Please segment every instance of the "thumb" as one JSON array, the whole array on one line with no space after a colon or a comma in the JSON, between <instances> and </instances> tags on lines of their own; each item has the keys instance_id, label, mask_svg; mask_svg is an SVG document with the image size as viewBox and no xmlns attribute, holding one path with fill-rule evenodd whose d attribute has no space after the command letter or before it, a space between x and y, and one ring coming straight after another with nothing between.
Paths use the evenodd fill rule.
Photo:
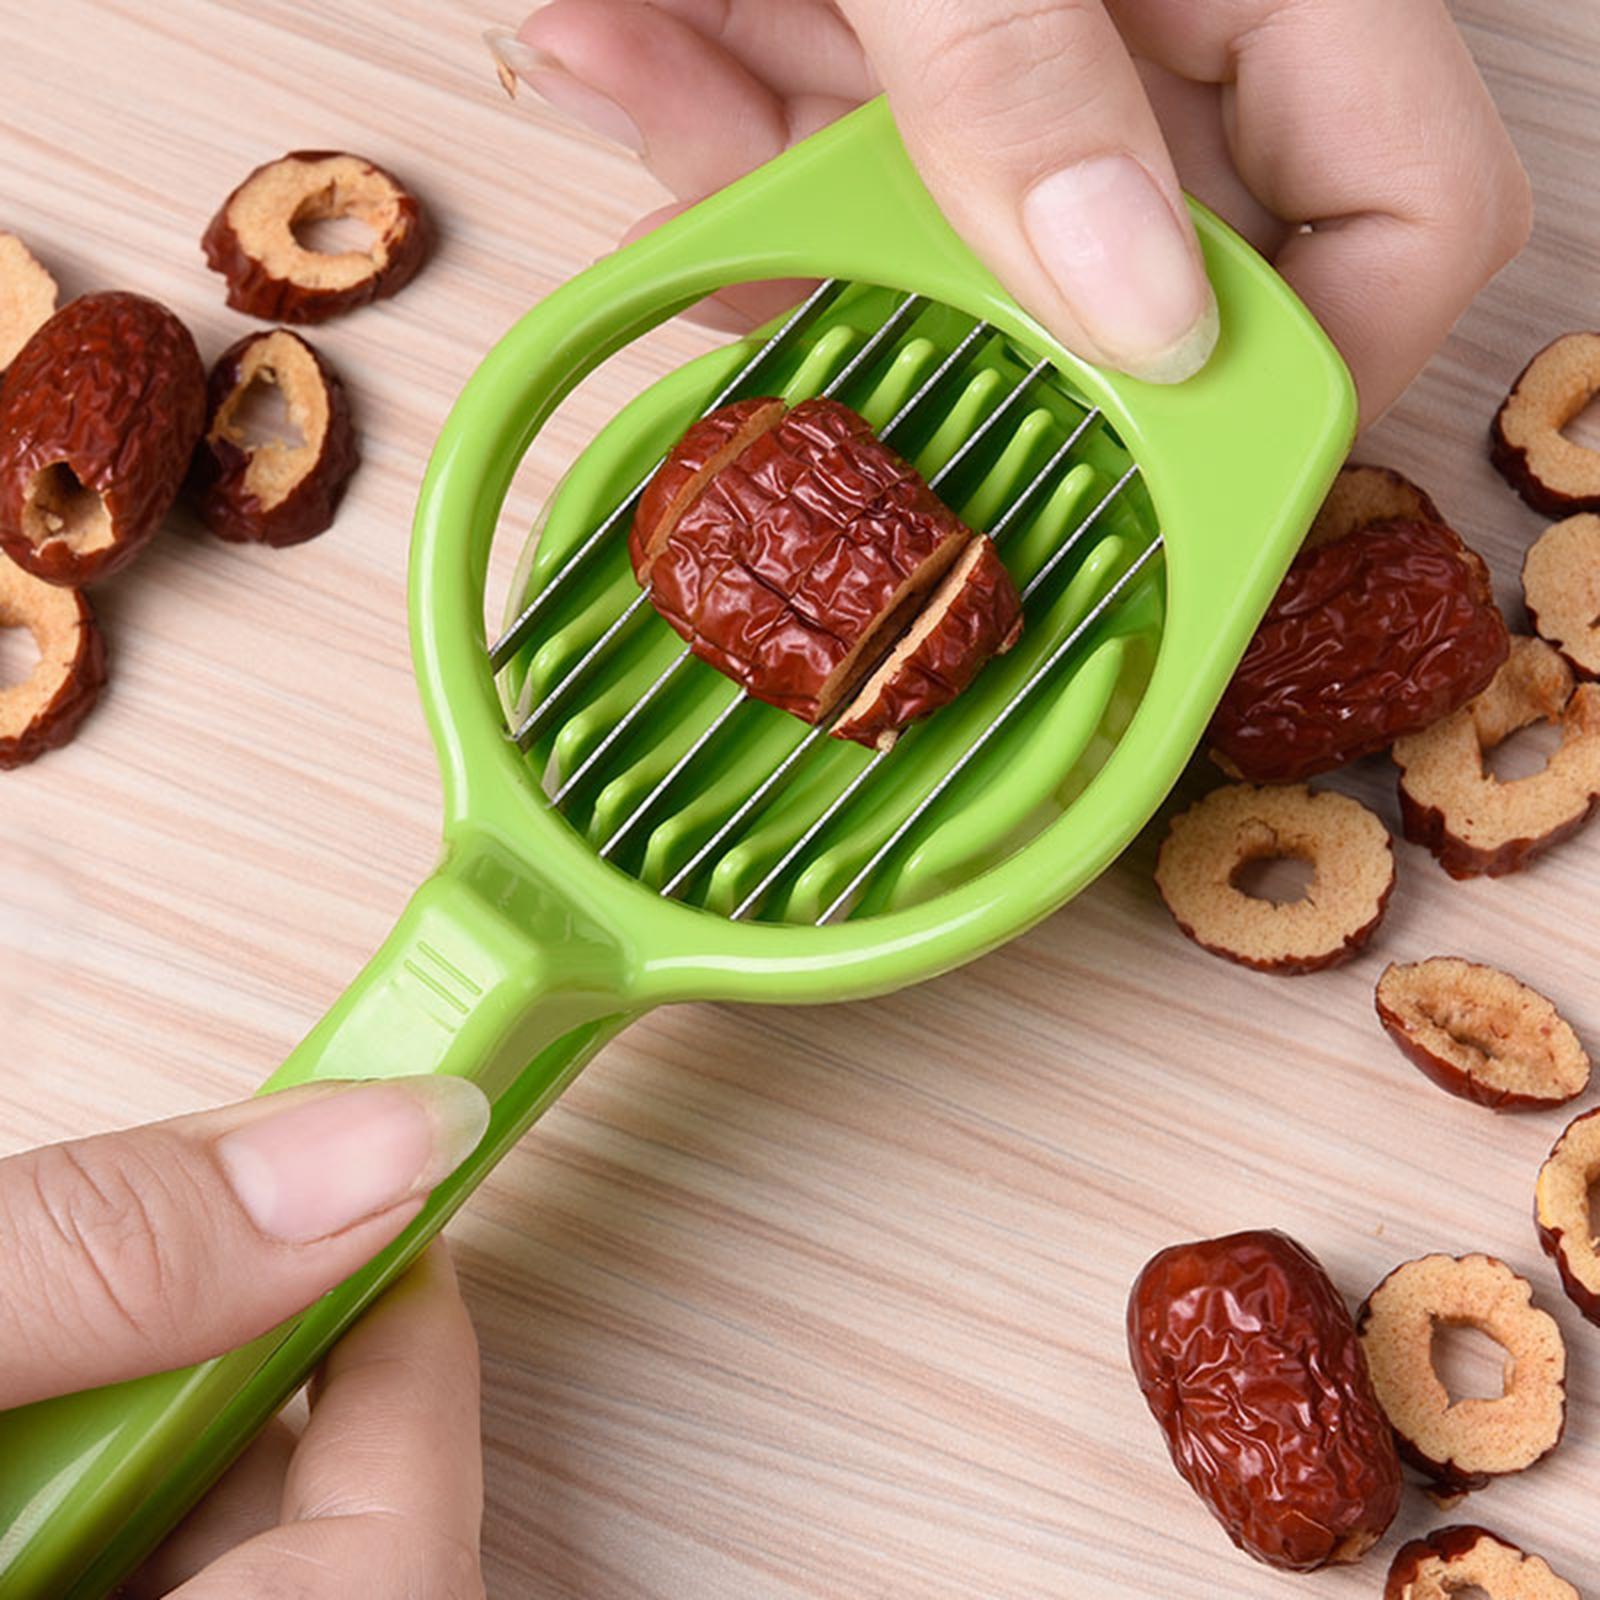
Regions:
<instances>
[{"instance_id":1,"label":"thumb","mask_svg":"<svg viewBox=\"0 0 1600 1600\"><path fill-rule=\"evenodd\" d=\"M124 1132L36 1149L0 1161L0 1408L201 1360L244 1343L300 1310L373 1256L416 1215L427 1192L471 1153L487 1128L488 1104L478 1087L458 1077L415 1077L356 1084L323 1084Z\"/></svg>"},{"instance_id":2,"label":"thumb","mask_svg":"<svg viewBox=\"0 0 1600 1600\"><path fill-rule=\"evenodd\" d=\"M1078 355L1151 381L1178 382L1202 367L1217 341L1216 308L1176 177L1142 84L1117 29L1098 0L842 0L889 97L908 150L944 213L1018 300Z\"/></svg>"}]
</instances>

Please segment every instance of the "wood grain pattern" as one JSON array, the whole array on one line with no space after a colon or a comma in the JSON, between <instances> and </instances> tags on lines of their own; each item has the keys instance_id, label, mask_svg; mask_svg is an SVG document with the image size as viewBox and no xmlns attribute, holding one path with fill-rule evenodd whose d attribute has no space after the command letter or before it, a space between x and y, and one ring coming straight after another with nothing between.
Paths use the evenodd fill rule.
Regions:
<instances>
[{"instance_id":1,"label":"wood grain pattern","mask_svg":"<svg viewBox=\"0 0 1600 1600\"><path fill-rule=\"evenodd\" d=\"M1383 961L1454 950L1533 977L1600 1043L1600 835L1591 833L1516 880L1457 885L1407 845L1391 917L1366 958L1330 975L1276 982L1213 961L1177 936L1151 890L1153 831L1090 894L1014 945L941 982L879 1002L802 1012L696 1006L649 1018L609 1049L488 1184L452 1231L485 1352L490 1593L550 1600L919 1600L1376 1594L1378 1569L1290 1580L1238 1559L1168 1467L1123 1360L1122 1297L1141 1261L1175 1237L1276 1223L1314 1247L1353 1299L1402 1259L1430 1249L1488 1248L1530 1274L1571 1340L1574 1412L1566 1444L1538 1471L1475 1496L1468 1510L1580 1578L1593 1570L1593 1485L1600 1480L1600 1338L1562 1299L1529 1224L1533 1177L1560 1119L1500 1120L1433 1090L1383 1039L1370 993ZM301 145L353 147L412 179L439 216L444 247L406 294L317 336L353 387L367 458L334 534L292 552L223 548L180 526L98 598L113 649L113 692L76 746L0 783L0 1140L6 1150L244 1095L319 1014L378 941L434 854L435 778L409 675L402 591L409 506L433 434L478 355L528 303L591 259L660 194L631 161L524 102L508 107L482 54L477 9L433 0L168 0L0 0L0 224L23 233L73 292L111 284L153 292L182 311L210 357L241 332L195 247L213 205L259 160ZM1457 12L1536 181L1540 226L1529 251L1484 296L1364 452L1416 474L1491 566L1513 614L1520 554L1540 526L1487 467L1483 429L1526 354L1558 330L1596 325L1600 276L1600 10L1548 0L1464 0ZM526 521L563 459L641 383L707 342L674 327L592 379L523 475L514 510ZM1338 780L1395 820L1391 772L1380 760ZM1441 1520L1413 1495L1397 1536Z\"/></svg>"}]
</instances>

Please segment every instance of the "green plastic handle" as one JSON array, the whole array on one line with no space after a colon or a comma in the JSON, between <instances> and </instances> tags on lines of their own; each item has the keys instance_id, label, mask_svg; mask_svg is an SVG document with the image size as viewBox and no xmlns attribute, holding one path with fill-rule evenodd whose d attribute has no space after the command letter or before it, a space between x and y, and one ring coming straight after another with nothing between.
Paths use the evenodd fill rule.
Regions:
<instances>
[{"instance_id":1,"label":"green plastic handle","mask_svg":"<svg viewBox=\"0 0 1600 1600\"><path fill-rule=\"evenodd\" d=\"M490 1128L473 1156L436 1190L420 1216L380 1256L300 1315L244 1347L194 1367L44 1402L0 1416L0 1595L6 1600L96 1600L134 1569L298 1387L370 1302L411 1263L479 1181L591 1056L631 1018L622 997L620 950L572 910L541 891L515 864L485 849L454 857L418 890L390 937L342 1000L262 1089L264 1093L321 1079L446 1072L470 1075L494 1098Z\"/></svg>"}]
</instances>

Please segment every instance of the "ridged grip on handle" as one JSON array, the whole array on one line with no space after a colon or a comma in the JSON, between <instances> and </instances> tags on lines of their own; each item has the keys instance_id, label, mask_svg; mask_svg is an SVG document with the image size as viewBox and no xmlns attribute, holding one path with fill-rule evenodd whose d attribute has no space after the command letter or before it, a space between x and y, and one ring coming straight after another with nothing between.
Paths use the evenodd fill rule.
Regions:
<instances>
[{"instance_id":1,"label":"ridged grip on handle","mask_svg":"<svg viewBox=\"0 0 1600 1600\"><path fill-rule=\"evenodd\" d=\"M571 908L541 892L515 863L484 850L453 858L412 898L393 934L341 1001L264 1087L264 1092L318 1080L448 1071L473 1077L494 1099L490 1129L474 1155L437 1189L423 1212L383 1254L301 1314L243 1348L190 1368L37 1404L0 1416L0 1596L5 1600L96 1600L130 1573L300 1385L361 1312L411 1263L476 1184L578 1070L630 1017L621 995L620 947Z\"/></svg>"}]
</instances>

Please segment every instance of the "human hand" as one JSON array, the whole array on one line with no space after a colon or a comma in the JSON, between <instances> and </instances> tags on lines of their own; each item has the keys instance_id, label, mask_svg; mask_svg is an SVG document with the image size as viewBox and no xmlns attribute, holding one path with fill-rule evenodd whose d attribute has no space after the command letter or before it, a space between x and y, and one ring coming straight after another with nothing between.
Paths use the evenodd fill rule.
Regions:
<instances>
[{"instance_id":1,"label":"human hand","mask_svg":"<svg viewBox=\"0 0 1600 1600\"><path fill-rule=\"evenodd\" d=\"M1203 365L1217 339L1216 312L1178 186L1212 206L1270 258L1326 328L1352 368L1367 423L1387 408L1427 361L1479 288L1522 247L1531 225L1530 189L1512 144L1442 0L956 0L551 0L513 33L489 31L498 58L553 105L635 150L684 203L713 191L883 88L914 161L947 216L1013 294L1080 356L1156 381L1180 381ZM780 308L768 286L718 297L749 323Z\"/></svg>"},{"instance_id":2,"label":"human hand","mask_svg":"<svg viewBox=\"0 0 1600 1600\"><path fill-rule=\"evenodd\" d=\"M249 1341L307 1305L374 1255L417 1214L428 1191L474 1148L487 1126L487 1101L464 1079L413 1078L358 1085L319 1085L141 1128L25 1152L0 1161L0 1408L196 1362ZM299 1434L281 1419L270 1425L126 1590L130 1600L171 1593L186 1600L272 1593L301 1600L342 1600L350 1593L480 1600L478 1546L482 1493L476 1341L444 1247L437 1245L371 1308L327 1358L312 1386L309 1420Z\"/></svg>"}]
</instances>

